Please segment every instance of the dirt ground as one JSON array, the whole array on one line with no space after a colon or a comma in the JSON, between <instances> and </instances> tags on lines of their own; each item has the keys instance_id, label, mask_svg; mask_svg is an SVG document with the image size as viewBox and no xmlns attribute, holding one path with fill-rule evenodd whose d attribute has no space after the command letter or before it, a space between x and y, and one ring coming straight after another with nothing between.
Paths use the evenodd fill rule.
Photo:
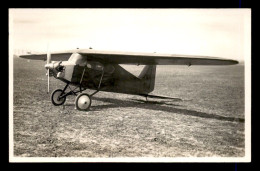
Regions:
<instances>
[{"instance_id":1,"label":"dirt ground","mask_svg":"<svg viewBox=\"0 0 260 171\"><path fill-rule=\"evenodd\" d=\"M91 109L87 112L77 111L74 104L75 96L68 96L64 106L53 106L50 100L50 94L47 94L47 79L43 61L29 61L22 59L14 58L13 126L14 130L14 156L25 157L214 157L241 157L245 156L244 109L244 65L228 66L158 66L157 69L155 90L152 94L179 98L183 101L156 100L152 99L147 103L143 97L113 93L100 92L93 97ZM63 83L51 77L51 91L65 87ZM135 73L133 68L129 67Z\"/></svg>"}]
</instances>

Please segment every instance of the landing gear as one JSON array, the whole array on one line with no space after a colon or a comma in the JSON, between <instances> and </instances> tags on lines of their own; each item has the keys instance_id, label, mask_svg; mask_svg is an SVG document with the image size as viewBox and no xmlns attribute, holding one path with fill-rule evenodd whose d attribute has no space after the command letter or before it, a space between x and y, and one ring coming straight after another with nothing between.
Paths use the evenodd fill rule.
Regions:
<instances>
[{"instance_id":1,"label":"landing gear","mask_svg":"<svg viewBox=\"0 0 260 171\"><path fill-rule=\"evenodd\" d=\"M58 106L62 105L65 103L67 95L75 95L76 97L75 102L75 106L77 110L83 111L87 111L90 107L92 102L91 99L92 96L99 92L99 90L97 90L93 93L89 95L85 93L83 93L81 92L87 89L82 89L82 87L80 86L72 90L69 86L69 82L64 88L63 90L59 89L54 90L51 95L51 100L53 104L53 105ZM70 88L70 90L69 92L65 92L68 87ZM79 88L80 89L76 91L77 88Z\"/></svg>"},{"instance_id":2,"label":"landing gear","mask_svg":"<svg viewBox=\"0 0 260 171\"><path fill-rule=\"evenodd\" d=\"M54 91L53 91L51 95L51 100L53 104L53 105L58 106L64 104L64 103L66 100L66 96L62 97L61 97L63 90L59 89L58 89Z\"/></svg>"},{"instance_id":3,"label":"landing gear","mask_svg":"<svg viewBox=\"0 0 260 171\"><path fill-rule=\"evenodd\" d=\"M90 108L91 104L91 99L89 95L85 93L83 93L79 94L76 98L75 103L75 107L76 105L77 110L84 111L86 111Z\"/></svg>"},{"instance_id":4,"label":"landing gear","mask_svg":"<svg viewBox=\"0 0 260 171\"><path fill-rule=\"evenodd\" d=\"M87 88L83 87L82 86L82 82L85 71L85 67L84 70L82 74L81 79L78 85L75 89L72 90L69 85L70 85L70 82L67 82L67 83L63 90L59 89L56 90L52 93L51 98L52 103L56 106L58 106L64 104L68 95L76 95L75 104L76 109L82 111L86 111L90 108L91 104L91 97L97 93L99 92L103 78L104 74L104 69L100 78L99 84L95 92L89 95L85 93L81 93ZM69 86L70 91L68 92L66 92L66 90ZM80 90L75 90L78 89Z\"/></svg>"}]
</instances>

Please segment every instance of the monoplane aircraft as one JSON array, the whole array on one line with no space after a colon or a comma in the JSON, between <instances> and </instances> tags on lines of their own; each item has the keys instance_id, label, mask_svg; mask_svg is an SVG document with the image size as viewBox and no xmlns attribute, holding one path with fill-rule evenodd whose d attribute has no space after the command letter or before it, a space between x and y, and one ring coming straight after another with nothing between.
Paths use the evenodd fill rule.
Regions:
<instances>
[{"instance_id":1,"label":"monoplane aircraft","mask_svg":"<svg viewBox=\"0 0 260 171\"><path fill-rule=\"evenodd\" d=\"M51 100L54 106L63 105L68 95L76 95L75 105L78 110L87 111L91 105L91 97L100 91L120 93L144 96L144 97L167 98L171 97L166 97L149 95L154 89L156 70L156 65L188 65L186 66L195 65L229 65L238 64L238 61L213 57L203 56L178 55L170 54L145 53L123 52L101 51L90 49L77 49L75 50L42 54L30 54L19 56L22 58L33 60L47 60L45 67L47 69L48 81L48 92L49 90L49 76L52 76L66 83L66 86L62 89L54 90L51 95ZM120 66L120 64L139 65L145 65L139 76L135 76ZM96 90L91 94L83 93L87 89ZM71 85L77 88L67 91L67 89Z\"/></svg>"}]
</instances>

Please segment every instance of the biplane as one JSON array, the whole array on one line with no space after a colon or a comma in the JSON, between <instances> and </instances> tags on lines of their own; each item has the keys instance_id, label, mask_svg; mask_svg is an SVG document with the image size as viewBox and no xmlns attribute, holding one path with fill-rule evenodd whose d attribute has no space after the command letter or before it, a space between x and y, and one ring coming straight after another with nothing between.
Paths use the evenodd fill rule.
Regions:
<instances>
[{"instance_id":1,"label":"biplane","mask_svg":"<svg viewBox=\"0 0 260 171\"><path fill-rule=\"evenodd\" d=\"M151 95L149 94L154 90L156 71L156 65L185 65L189 66L194 65L231 65L238 64L238 61L234 60L214 57L202 56L180 55L168 54L146 53L101 51L90 49L75 49L75 50L41 54L29 54L19 56L22 58L33 60L47 60L45 67L47 69L48 83L48 92L49 90L49 77L51 76L66 83L65 87L62 89L57 89L52 92L51 97L52 104L56 106L63 105L68 95L76 95L75 104L76 109L83 111L89 110L91 103L91 98L100 91L138 95L147 97L167 99L172 97L167 97ZM138 76L136 76L129 72L121 66L121 64L136 65L144 65L144 67ZM83 93L87 89L95 90L92 94ZM71 85L77 87L73 89L67 87Z\"/></svg>"}]
</instances>

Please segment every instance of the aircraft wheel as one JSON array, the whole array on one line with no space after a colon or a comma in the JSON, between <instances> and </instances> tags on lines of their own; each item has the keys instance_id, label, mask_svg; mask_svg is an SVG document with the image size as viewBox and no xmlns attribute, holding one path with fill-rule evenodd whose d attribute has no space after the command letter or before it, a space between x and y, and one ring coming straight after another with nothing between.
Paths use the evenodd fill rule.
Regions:
<instances>
[{"instance_id":1,"label":"aircraft wheel","mask_svg":"<svg viewBox=\"0 0 260 171\"><path fill-rule=\"evenodd\" d=\"M64 104L65 100L66 102L66 97L60 98L59 98L62 92L62 90L60 89L56 89L58 90L53 91L51 95L51 100L53 104L53 105L58 106Z\"/></svg>"},{"instance_id":2,"label":"aircraft wheel","mask_svg":"<svg viewBox=\"0 0 260 171\"><path fill-rule=\"evenodd\" d=\"M91 99L89 95L85 93L83 93L79 94L76 98L75 103L77 110L84 111L86 111L90 108L91 104Z\"/></svg>"}]
</instances>

